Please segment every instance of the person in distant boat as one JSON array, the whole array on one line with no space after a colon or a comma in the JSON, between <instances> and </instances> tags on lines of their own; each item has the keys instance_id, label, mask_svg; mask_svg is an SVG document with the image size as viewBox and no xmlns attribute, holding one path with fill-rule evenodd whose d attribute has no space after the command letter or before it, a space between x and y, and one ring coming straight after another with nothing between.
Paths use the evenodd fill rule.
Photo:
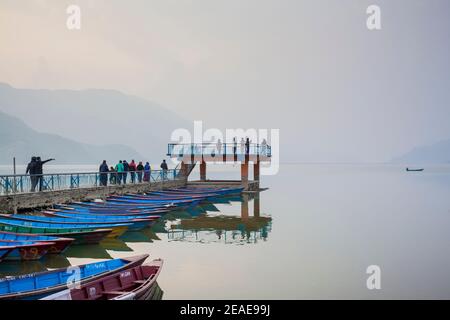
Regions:
<instances>
[{"instance_id":1,"label":"person in distant boat","mask_svg":"<svg viewBox=\"0 0 450 320\"><path fill-rule=\"evenodd\" d=\"M151 167L149 163L150 162L146 162L145 166L144 167L144 179L143 177L144 182L149 182L150 180L151 171Z\"/></svg>"},{"instance_id":2,"label":"person in distant boat","mask_svg":"<svg viewBox=\"0 0 450 320\"><path fill-rule=\"evenodd\" d=\"M132 161L129 164L129 170L131 179L131 183L135 183L136 177L136 164L134 160L130 160Z\"/></svg>"},{"instance_id":3,"label":"person in distant boat","mask_svg":"<svg viewBox=\"0 0 450 320\"><path fill-rule=\"evenodd\" d=\"M124 166L122 162L122 160L121 159L117 165L116 164L115 170L117 173L117 182L119 185L121 184L124 171Z\"/></svg>"},{"instance_id":4,"label":"person in distant boat","mask_svg":"<svg viewBox=\"0 0 450 320\"><path fill-rule=\"evenodd\" d=\"M140 161L137 166L136 168L137 170L137 174L138 182L141 183L142 183L142 178L144 170L144 167L142 161Z\"/></svg>"},{"instance_id":5,"label":"person in distant boat","mask_svg":"<svg viewBox=\"0 0 450 320\"><path fill-rule=\"evenodd\" d=\"M160 167L161 167L163 175L163 179L166 179L167 177L168 166L166 162L166 160L162 160L164 161L162 162Z\"/></svg>"},{"instance_id":6,"label":"person in distant boat","mask_svg":"<svg viewBox=\"0 0 450 320\"><path fill-rule=\"evenodd\" d=\"M103 160L103 161L99 168L99 173L100 186L107 186L108 178L109 167L108 166L106 160Z\"/></svg>"},{"instance_id":7,"label":"person in distant boat","mask_svg":"<svg viewBox=\"0 0 450 320\"><path fill-rule=\"evenodd\" d=\"M129 165L127 161L125 160L122 161L124 169L124 170L122 174L122 180L123 184L126 184L127 183L127 179L129 170Z\"/></svg>"},{"instance_id":8,"label":"person in distant boat","mask_svg":"<svg viewBox=\"0 0 450 320\"><path fill-rule=\"evenodd\" d=\"M36 160L36 167L37 183L39 186L39 191L42 191L43 187L43 165L51 161L52 161L56 160L52 158L44 161L41 160L41 157L37 157Z\"/></svg>"},{"instance_id":9,"label":"person in distant boat","mask_svg":"<svg viewBox=\"0 0 450 320\"><path fill-rule=\"evenodd\" d=\"M116 171L112 165L109 170L110 174L110 184L115 185L117 182L117 175Z\"/></svg>"},{"instance_id":10,"label":"person in distant boat","mask_svg":"<svg viewBox=\"0 0 450 320\"><path fill-rule=\"evenodd\" d=\"M37 178L36 174L37 166L37 161L36 163L37 158L33 156L31 159L31 160L27 166L26 170L26 174L30 174L31 190L31 192L35 192L35 190L37 183Z\"/></svg>"}]
</instances>

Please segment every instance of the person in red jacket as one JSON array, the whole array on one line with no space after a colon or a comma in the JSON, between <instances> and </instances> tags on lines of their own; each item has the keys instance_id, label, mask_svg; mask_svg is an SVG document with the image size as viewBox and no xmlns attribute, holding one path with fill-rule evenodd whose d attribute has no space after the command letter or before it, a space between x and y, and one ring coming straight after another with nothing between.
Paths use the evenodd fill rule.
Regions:
<instances>
[{"instance_id":1,"label":"person in red jacket","mask_svg":"<svg viewBox=\"0 0 450 320\"><path fill-rule=\"evenodd\" d=\"M130 164L129 162L129 170L131 178L131 183L135 183L136 171L137 169L136 164L134 160L131 160Z\"/></svg>"}]
</instances>

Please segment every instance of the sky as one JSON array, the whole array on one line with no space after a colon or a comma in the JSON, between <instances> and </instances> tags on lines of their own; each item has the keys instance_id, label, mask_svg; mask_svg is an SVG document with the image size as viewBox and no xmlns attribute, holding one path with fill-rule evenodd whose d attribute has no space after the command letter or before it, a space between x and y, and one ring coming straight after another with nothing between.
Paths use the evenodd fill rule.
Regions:
<instances>
[{"instance_id":1,"label":"sky","mask_svg":"<svg viewBox=\"0 0 450 320\"><path fill-rule=\"evenodd\" d=\"M448 0L207 0L25 0L0 0L0 81L19 88L52 89L113 89L154 101L190 120L203 120L205 127L280 129L281 151L291 160L376 162L387 161L415 147L450 138L449 114L450 108L450 25ZM367 6L375 4L381 8L382 30L371 31L366 28ZM66 28L67 7L73 4L81 7L81 30L71 31Z\"/></svg>"}]
</instances>

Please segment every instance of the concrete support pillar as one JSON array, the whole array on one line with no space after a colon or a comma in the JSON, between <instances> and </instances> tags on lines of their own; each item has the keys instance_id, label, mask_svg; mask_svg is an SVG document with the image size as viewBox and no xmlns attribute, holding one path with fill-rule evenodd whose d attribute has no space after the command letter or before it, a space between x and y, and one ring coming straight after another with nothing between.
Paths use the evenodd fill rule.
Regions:
<instances>
[{"instance_id":1,"label":"concrete support pillar","mask_svg":"<svg viewBox=\"0 0 450 320\"><path fill-rule=\"evenodd\" d=\"M248 180L249 170L249 166L248 162L245 162L241 164L241 181L244 187L247 188L248 186Z\"/></svg>"},{"instance_id":2,"label":"concrete support pillar","mask_svg":"<svg viewBox=\"0 0 450 320\"><path fill-rule=\"evenodd\" d=\"M248 207L249 198L248 194L243 193L245 194L242 195L241 212L241 219L244 220L248 220L249 218L249 205Z\"/></svg>"},{"instance_id":3,"label":"concrete support pillar","mask_svg":"<svg viewBox=\"0 0 450 320\"><path fill-rule=\"evenodd\" d=\"M202 181L206 181L206 162L204 161L203 160L200 164L200 180Z\"/></svg>"},{"instance_id":4,"label":"concrete support pillar","mask_svg":"<svg viewBox=\"0 0 450 320\"><path fill-rule=\"evenodd\" d=\"M259 218L260 216L260 194L258 193L255 194L254 203L254 217Z\"/></svg>"},{"instance_id":5,"label":"concrete support pillar","mask_svg":"<svg viewBox=\"0 0 450 320\"><path fill-rule=\"evenodd\" d=\"M254 181L259 181L260 179L260 162L258 161L254 163Z\"/></svg>"}]
</instances>

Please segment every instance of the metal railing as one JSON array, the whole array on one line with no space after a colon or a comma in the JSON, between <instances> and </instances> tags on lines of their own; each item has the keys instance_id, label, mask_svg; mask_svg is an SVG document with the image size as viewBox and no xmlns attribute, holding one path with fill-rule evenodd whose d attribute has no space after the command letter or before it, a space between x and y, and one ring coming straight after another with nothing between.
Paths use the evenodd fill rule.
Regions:
<instances>
[{"instance_id":1,"label":"metal railing","mask_svg":"<svg viewBox=\"0 0 450 320\"><path fill-rule=\"evenodd\" d=\"M247 145L239 143L223 143L219 144L215 143L203 143L181 144L173 143L168 145L168 150L167 155L171 157L180 157L192 155L226 155L258 155L267 157L271 157L271 146L264 144L251 144Z\"/></svg>"},{"instance_id":2,"label":"metal railing","mask_svg":"<svg viewBox=\"0 0 450 320\"><path fill-rule=\"evenodd\" d=\"M85 173L60 173L36 175L0 175L0 195L8 195L13 194L34 192L64 190L94 187L99 187L107 185L116 185L125 184L124 180L126 177L126 184L151 183L163 181L172 181L180 179L178 174L179 169L161 170L126 172L121 173L117 172L113 172L101 173L97 172Z\"/></svg>"}]
</instances>

